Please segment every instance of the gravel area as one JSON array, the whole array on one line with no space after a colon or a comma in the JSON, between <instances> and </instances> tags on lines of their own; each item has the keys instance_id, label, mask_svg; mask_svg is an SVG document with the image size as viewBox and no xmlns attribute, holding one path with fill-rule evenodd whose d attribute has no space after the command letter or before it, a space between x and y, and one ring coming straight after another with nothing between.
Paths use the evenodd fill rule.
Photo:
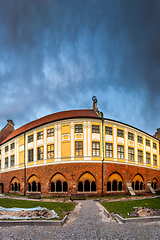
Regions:
<instances>
[{"instance_id":1,"label":"gravel area","mask_svg":"<svg viewBox=\"0 0 160 240\"><path fill-rule=\"evenodd\" d=\"M42 240L50 240L57 239L55 240L66 239L79 239L83 240L87 239L96 239L100 240L105 239L121 240L142 239L148 239L155 240L160 239L160 222L144 223L134 223L120 224L111 218L108 219L103 212L103 206L96 202L92 200L87 200L83 201L79 201L72 213L64 225L60 227L56 226L46 226L42 227L34 226L28 226L6 227L0 227L0 239L6 240L10 240L14 239L19 240L19 239Z\"/></svg>"}]
</instances>

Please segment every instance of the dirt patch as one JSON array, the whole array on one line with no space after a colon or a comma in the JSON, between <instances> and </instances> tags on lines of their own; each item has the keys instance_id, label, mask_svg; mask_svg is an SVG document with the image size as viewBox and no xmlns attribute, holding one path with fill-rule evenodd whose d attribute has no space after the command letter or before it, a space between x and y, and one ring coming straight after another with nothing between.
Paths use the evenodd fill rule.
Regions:
<instances>
[{"instance_id":1,"label":"dirt patch","mask_svg":"<svg viewBox=\"0 0 160 240\"><path fill-rule=\"evenodd\" d=\"M146 207L137 207L134 209L135 210L131 212L130 216L141 217L145 217L156 216L160 216L160 209L154 209Z\"/></svg>"},{"instance_id":2,"label":"dirt patch","mask_svg":"<svg viewBox=\"0 0 160 240\"><path fill-rule=\"evenodd\" d=\"M28 218L34 218L32 219L39 218L48 218L48 219L53 217L54 213L46 209L42 209L44 210L27 211L23 210L19 211L5 211L1 210L0 213L0 219L13 218L11 219L16 218L18 219L25 218L23 219Z\"/></svg>"}]
</instances>

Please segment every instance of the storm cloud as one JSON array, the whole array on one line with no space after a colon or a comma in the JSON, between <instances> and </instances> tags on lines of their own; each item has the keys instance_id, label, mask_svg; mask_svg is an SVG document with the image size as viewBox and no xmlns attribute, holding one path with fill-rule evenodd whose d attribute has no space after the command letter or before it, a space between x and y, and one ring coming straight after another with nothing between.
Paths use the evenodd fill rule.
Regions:
<instances>
[{"instance_id":1,"label":"storm cloud","mask_svg":"<svg viewBox=\"0 0 160 240\"><path fill-rule=\"evenodd\" d=\"M98 106L106 118L110 118L127 123L152 134L160 127L159 115L160 111L160 22L160 2L147 0L71 0L29 0L25 1L17 0L0 0L0 97L1 101L0 108L0 129L5 125L7 119L13 119L16 128L30 121L48 114L64 110L84 108L90 108L92 104L91 96L96 95L98 99Z\"/></svg>"}]
</instances>

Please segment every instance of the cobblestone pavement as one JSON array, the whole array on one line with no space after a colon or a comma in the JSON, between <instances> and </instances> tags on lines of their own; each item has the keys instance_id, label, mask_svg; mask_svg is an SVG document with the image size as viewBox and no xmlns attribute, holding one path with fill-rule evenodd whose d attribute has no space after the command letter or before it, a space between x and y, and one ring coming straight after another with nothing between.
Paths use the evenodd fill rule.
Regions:
<instances>
[{"instance_id":1,"label":"cobblestone pavement","mask_svg":"<svg viewBox=\"0 0 160 240\"><path fill-rule=\"evenodd\" d=\"M84 201L79 201L79 204L75 208L64 225L60 227L54 226L48 226L40 227L36 226L6 227L0 227L0 239L7 240L13 240L14 239L19 240L24 239L37 240L51 240L55 239L57 240L66 239L78 239L82 240L95 239L101 240L106 239L111 240L124 240L139 239L137 240L146 239L156 240L160 239L160 222L150 223L134 223L120 224L111 218L109 219L104 215L103 211L103 207L98 203L92 200L88 200Z\"/></svg>"}]
</instances>

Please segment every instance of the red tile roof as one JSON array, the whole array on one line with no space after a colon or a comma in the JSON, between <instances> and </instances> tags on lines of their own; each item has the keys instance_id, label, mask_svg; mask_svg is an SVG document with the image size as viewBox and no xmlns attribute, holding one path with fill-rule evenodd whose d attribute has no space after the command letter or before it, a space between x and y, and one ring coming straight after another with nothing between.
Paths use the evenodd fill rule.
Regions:
<instances>
[{"instance_id":1,"label":"red tile roof","mask_svg":"<svg viewBox=\"0 0 160 240\"><path fill-rule=\"evenodd\" d=\"M30 122L15 130L2 142L0 143L2 144L15 137L27 131L44 124L52 122L59 120L74 118L80 118L84 117L91 118L99 118L93 109L89 109L85 110L86 109L82 110L74 110L59 112L52 114L46 116L31 122Z\"/></svg>"}]
</instances>

